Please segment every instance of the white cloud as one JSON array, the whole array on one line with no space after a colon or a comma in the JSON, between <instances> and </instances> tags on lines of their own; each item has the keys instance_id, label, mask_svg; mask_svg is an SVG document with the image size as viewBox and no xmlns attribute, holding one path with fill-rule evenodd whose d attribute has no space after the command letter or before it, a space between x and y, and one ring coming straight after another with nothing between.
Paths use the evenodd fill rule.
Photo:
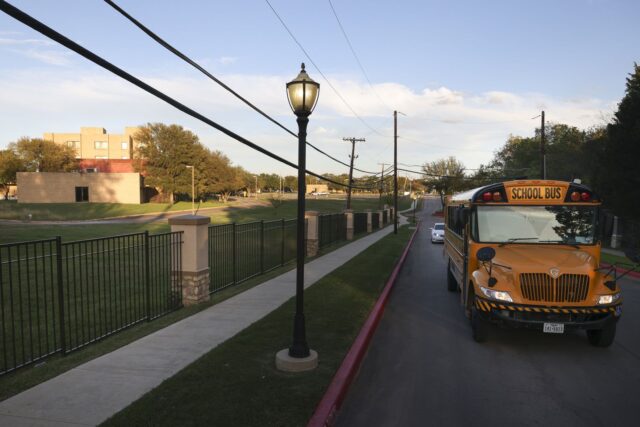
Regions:
<instances>
[{"instance_id":1,"label":"white cloud","mask_svg":"<svg viewBox=\"0 0 640 427\"><path fill-rule=\"evenodd\" d=\"M234 63L237 62L238 58L236 57L222 56L219 60L220 63L224 65L229 65Z\"/></svg>"},{"instance_id":2,"label":"white cloud","mask_svg":"<svg viewBox=\"0 0 640 427\"><path fill-rule=\"evenodd\" d=\"M50 40L42 39L27 39L0 37L0 47L9 52L44 63L48 65L65 66L70 64L72 56L70 52L53 48L56 44Z\"/></svg>"},{"instance_id":3,"label":"white cloud","mask_svg":"<svg viewBox=\"0 0 640 427\"><path fill-rule=\"evenodd\" d=\"M55 44L52 41L44 39L26 39L4 38L0 38L0 46L21 46L25 45L46 46L51 46Z\"/></svg>"},{"instance_id":4,"label":"white cloud","mask_svg":"<svg viewBox=\"0 0 640 427\"><path fill-rule=\"evenodd\" d=\"M445 87L416 91L397 83L375 84L375 94L367 84L346 78L331 81L362 119L384 136L380 136L358 120L326 83L321 81L321 92L318 106L310 118L309 130L310 142L346 162L350 153L342 137L365 137L368 141L356 147L359 157L356 166L368 170L378 170L377 162L389 162L392 158L393 114L384 103L406 114L398 117L399 162L417 164L455 154L469 169L486 163L511 134L532 135L540 120L533 119L544 105L548 121L565 123L583 128L599 124L615 110L617 100L583 99L562 99L543 94L500 91L470 94ZM226 153L236 163L256 172L273 170L278 173L292 173L291 169L249 149L137 88L105 73L90 73L64 68L58 73L27 71L0 77L0 141L4 144L24 135L36 136L48 131L69 132L87 125L105 126L110 132L119 132L125 126L154 121L182 124L197 133L205 144ZM147 76L143 80L240 135L292 161L296 161L295 138L287 134L206 78ZM296 133L298 129L286 99L284 87L291 76L228 74L217 77ZM310 150L308 161L310 169L322 172L343 172L345 168Z\"/></svg>"}]
</instances>

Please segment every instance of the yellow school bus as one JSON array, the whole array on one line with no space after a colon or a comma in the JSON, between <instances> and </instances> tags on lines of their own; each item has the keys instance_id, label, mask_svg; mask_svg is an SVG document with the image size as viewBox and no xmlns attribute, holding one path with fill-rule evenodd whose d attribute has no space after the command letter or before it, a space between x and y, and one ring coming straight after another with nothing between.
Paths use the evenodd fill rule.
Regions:
<instances>
[{"instance_id":1,"label":"yellow school bus","mask_svg":"<svg viewBox=\"0 0 640 427\"><path fill-rule=\"evenodd\" d=\"M473 338L479 342L487 340L492 323L508 326L533 328L549 333L562 333L571 328L584 329L591 345L606 347L613 343L622 303L620 290L614 278L599 270L600 256L600 244L597 233L600 199L589 188L579 183L547 180L517 180L493 184L451 196L447 200L445 215L445 255L447 259L447 287L450 292L460 292L460 301L471 321Z\"/></svg>"}]
</instances>

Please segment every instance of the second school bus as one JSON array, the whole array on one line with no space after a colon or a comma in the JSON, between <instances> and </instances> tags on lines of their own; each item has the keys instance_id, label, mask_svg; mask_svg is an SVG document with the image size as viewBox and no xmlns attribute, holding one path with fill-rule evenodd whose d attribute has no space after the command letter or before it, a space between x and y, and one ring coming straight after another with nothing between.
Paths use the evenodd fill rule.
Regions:
<instances>
[{"instance_id":1,"label":"second school bus","mask_svg":"<svg viewBox=\"0 0 640 427\"><path fill-rule=\"evenodd\" d=\"M445 212L445 254L447 258L447 287L452 292L460 291L460 300L471 323L474 340L481 342L487 339L490 323L498 323L509 326L535 328L548 333L563 333L566 329L577 328L585 330L590 343L596 346L609 346L614 340L617 322L621 315L622 300L619 287L614 279L599 270L600 256L600 244L597 231L600 200L589 188L578 183L546 180L520 180L493 184L451 196L448 200Z\"/></svg>"}]
</instances>

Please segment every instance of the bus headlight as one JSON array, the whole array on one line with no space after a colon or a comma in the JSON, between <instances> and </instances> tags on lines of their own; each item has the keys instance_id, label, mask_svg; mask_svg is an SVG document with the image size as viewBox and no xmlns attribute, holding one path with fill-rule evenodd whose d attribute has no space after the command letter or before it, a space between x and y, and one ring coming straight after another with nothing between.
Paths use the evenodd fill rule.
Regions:
<instances>
[{"instance_id":1,"label":"bus headlight","mask_svg":"<svg viewBox=\"0 0 640 427\"><path fill-rule=\"evenodd\" d=\"M611 304L618 300L620 296L620 292L616 294L604 295L600 295L598 298L597 304L600 305L604 305Z\"/></svg>"},{"instance_id":2,"label":"bus headlight","mask_svg":"<svg viewBox=\"0 0 640 427\"><path fill-rule=\"evenodd\" d=\"M480 288L483 294L488 298L499 301L509 302L513 302L513 301L509 293L505 291L499 291L487 288L480 286Z\"/></svg>"}]
</instances>

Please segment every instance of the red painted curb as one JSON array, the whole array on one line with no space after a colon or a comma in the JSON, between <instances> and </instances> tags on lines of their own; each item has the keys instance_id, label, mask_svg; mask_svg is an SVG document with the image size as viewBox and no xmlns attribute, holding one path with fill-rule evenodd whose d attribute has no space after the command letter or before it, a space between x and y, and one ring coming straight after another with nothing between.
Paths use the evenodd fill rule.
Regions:
<instances>
[{"instance_id":1,"label":"red painted curb","mask_svg":"<svg viewBox=\"0 0 640 427\"><path fill-rule=\"evenodd\" d=\"M640 272L635 271L631 271L626 275L628 276L640 279ZM625 272L626 270L622 268L616 267L615 269L619 275ZM604 263L600 263L601 268L608 268L612 267L612 265Z\"/></svg>"},{"instance_id":2,"label":"red painted curb","mask_svg":"<svg viewBox=\"0 0 640 427\"><path fill-rule=\"evenodd\" d=\"M401 268L405 261L409 250L420 227L420 222L406 246L400 259L397 263L380 296L334 377L326 392L308 423L306 427L322 427L332 425L349 387L353 380L383 313L389 296Z\"/></svg>"}]
</instances>

